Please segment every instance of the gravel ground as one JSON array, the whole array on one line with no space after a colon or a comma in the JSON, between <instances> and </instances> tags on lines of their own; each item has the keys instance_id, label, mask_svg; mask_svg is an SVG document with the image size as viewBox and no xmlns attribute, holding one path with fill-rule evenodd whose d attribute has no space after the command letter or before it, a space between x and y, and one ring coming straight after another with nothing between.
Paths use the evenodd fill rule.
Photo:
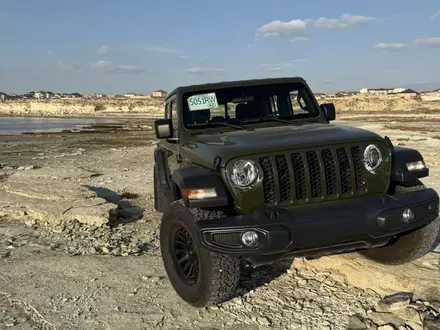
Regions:
<instances>
[{"instance_id":1,"label":"gravel ground","mask_svg":"<svg viewBox=\"0 0 440 330\"><path fill-rule=\"evenodd\" d=\"M53 134L11 137L0 137L1 164L0 183L6 193L2 198L0 224L0 329L210 329L368 329L440 329L440 279L439 248L418 262L400 268L387 268L375 265L354 253L308 261L301 259L245 271L235 298L221 305L203 309L195 309L182 302L171 287L162 265L158 241L159 214L153 211L152 186L152 153L155 142L150 129L109 132ZM348 123L375 130L407 145L421 150L431 168L431 176L424 183L440 189L440 160L437 154L437 140L426 133L422 145L419 140L422 133L385 129L378 123ZM73 207L83 215L81 223L64 217ZM62 205L71 199L72 206L60 213L56 206ZM91 208L85 210L76 204L84 201L90 202ZM101 223L106 211L112 213L107 223ZM92 213L91 209L100 209L103 213ZM20 189L20 182L28 185Z\"/></svg>"}]
</instances>

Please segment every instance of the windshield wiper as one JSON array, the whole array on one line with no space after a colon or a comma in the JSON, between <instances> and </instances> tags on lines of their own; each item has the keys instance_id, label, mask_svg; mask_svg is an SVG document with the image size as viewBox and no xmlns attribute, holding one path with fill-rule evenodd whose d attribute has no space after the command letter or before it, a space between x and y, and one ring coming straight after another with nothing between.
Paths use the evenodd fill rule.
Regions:
<instances>
[{"instance_id":1,"label":"windshield wiper","mask_svg":"<svg viewBox=\"0 0 440 330\"><path fill-rule=\"evenodd\" d=\"M245 129L249 130L249 128L245 126L241 125L241 123L238 125L231 124L227 122L219 121L215 121L217 122L208 122L209 127L210 126L214 126L218 124L218 125L225 126L237 129Z\"/></svg>"},{"instance_id":2,"label":"windshield wiper","mask_svg":"<svg viewBox=\"0 0 440 330\"><path fill-rule=\"evenodd\" d=\"M247 120L242 122L245 123L252 123L261 122L266 120L270 120L284 123L293 124L295 123L291 121L286 119L282 119L277 117L269 116L265 117L263 117L257 118L253 120Z\"/></svg>"}]
</instances>

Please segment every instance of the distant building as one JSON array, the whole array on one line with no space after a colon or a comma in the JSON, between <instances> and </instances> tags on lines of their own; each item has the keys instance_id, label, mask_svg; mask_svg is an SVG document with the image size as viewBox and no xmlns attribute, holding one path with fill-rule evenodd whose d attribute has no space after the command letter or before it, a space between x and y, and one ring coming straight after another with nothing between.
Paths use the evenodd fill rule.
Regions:
<instances>
[{"instance_id":1,"label":"distant building","mask_svg":"<svg viewBox=\"0 0 440 330\"><path fill-rule=\"evenodd\" d=\"M358 95L359 93L355 91L341 91L343 92L339 92L335 94L336 97L340 97L351 96Z\"/></svg>"},{"instance_id":2,"label":"distant building","mask_svg":"<svg viewBox=\"0 0 440 330\"><path fill-rule=\"evenodd\" d=\"M151 98L151 95L138 94L134 93L128 93L124 94L125 99L126 98L137 99L142 99Z\"/></svg>"},{"instance_id":3,"label":"distant building","mask_svg":"<svg viewBox=\"0 0 440 330\"><path fill-rule=\"evenodd\" d=\"M168 93L166 91L162 90L158 90L154 91L151 95L153 97L163 98L167 96Z\"/></svg>"},{"instance_id":4,"label":"distant building","mask_svg":"<svg viewBox=\"0 0 440 330\"><path fill-rule=\"evenodd\" d=\"M360 94L364 94L381 95L394 94L398 94L403 92L408 89L404 88L379 88L375 89L373 88L371 89L367 88L363 88L361 89L360 90Z\"/></svg>"},{"instance_id":5,"label":"distant building","mask_svg":"<svg viewBox=\"0 0 440 330\"><path fill-rule=\"evenodd\" d=\"M39 92L31 92L31 97L36 99L40 99L44 98L45 94L46 93L41 91Z\"/></svg>"},{"instance_id":6,"label":"distant building","mask_svg":"<svg viewBox=\"0 0 440 330\"><path fill-rule=\"evenodd\" d=\"M404 97L405 98L411 98L416 97L420 95L420 93L414 90L410 89L405 89L397 94Z\"/></svg>"},{"instance_id":7,"label":"distant building","mask_svg":"<svg viewBox=\"0 0 440 330\"><path fill-rule=\"evenodd\" d=\"M106 95L101 93L94 93L90 96L93 98L101 98L106 97Z\"/></svg>"},{"instance_id":8,"label":"distant building","mask_svg":"<svg viewBox=\"0 0 440 330\"><path fill-rule=\"evenodd\" d=\"M427 102L434 101L440 101L440 89L435 89L437 90L425 91L421 93L421 97L423 101L429 101Z\"/></svg>"}]
</instances>

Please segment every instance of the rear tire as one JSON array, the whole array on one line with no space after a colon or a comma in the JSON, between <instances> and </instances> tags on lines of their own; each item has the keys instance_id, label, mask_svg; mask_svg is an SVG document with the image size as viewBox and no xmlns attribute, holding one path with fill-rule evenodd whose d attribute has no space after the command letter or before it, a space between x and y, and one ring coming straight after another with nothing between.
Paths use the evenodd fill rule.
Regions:
<instances>
[{"instance_id":1,"label":"rear tire","mask_svg":"<svg viewBox=\"0 0 440 330\"><path fill-rule=\"evenodd\" d=\"M440 232L440 217L438 217L426 226L398 238L395 242L388 246L361 251L360 253L367 258L383 264L394 265L404 264L418 259L422 257L432 249L436 243ZM426 189L423 183L418 180L409 182L404 185L397 185L395 188L395 193L406 193Z\"/></svg>"},{"instance_id":2,"label":"rear tire","mask_svg":"<svg viewBox=\"0 0 440 330\"><path fill-rule=\"evenodd\" d=\"M235 256L213 253L202 248L199 243L199 239L195 230L195 222L226 216L222 211L209 211L198 209L189 209L184 206L181 199L170 204L163 214L160 229L160 240L163 263L171 283L178 295L185 301L195 307L204 307L221 303L231 298L235 293L240 277L240 259Z\"/></svg>"}]
</instances>

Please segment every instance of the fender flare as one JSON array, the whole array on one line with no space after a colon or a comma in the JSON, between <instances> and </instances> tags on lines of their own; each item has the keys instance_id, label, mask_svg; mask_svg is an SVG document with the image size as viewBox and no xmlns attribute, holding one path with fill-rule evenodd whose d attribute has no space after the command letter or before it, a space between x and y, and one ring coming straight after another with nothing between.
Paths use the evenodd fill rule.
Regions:
<instances>
[{"instance_id":1,"label":"fender flare","mask_svg":"<svg viewBox=\"0 0 440 330\"><path fill-rule=\"evenodd\" d=\"M420 152L414 149L402 147L394 147L392 151L391 170L391 180L397 182L405 182L410 181L429 176L429 169L425 168L420 170L413 171L409 171L406 164L411 162L422 161L424 160Z\"/></svg>"},{"instance_id":2,"label":"fender flare","mask_svg":"<svg viewBox=\"0 0 440 330\"><path fill-rule=\"evenodd\" d=\"M161 147L157 147L154 151L154 165L156 166L158 175L158 180L160 184L164 184L165 185L170 186L170 182L169 178L170 178L168 162L168 153L166 149Z\"/></svg>"},{"instance_id":3,"label":"fender flare","mask_svg":"<svg viewBox=\"0 0 440 330\"><path fill-rule=\"evenodd\" d=\"M217 195L218 196L204 199L192 199L192 200L182 197L184 203L187 207L192 208L227 207L229 203L229 196L226 188L220 175L213 170L192 164L188 164L181 167L173 172L172 176L172 180L180 190L185 189L191 190L198 189L215 189Z\"/></svg>"}]
</instances>

